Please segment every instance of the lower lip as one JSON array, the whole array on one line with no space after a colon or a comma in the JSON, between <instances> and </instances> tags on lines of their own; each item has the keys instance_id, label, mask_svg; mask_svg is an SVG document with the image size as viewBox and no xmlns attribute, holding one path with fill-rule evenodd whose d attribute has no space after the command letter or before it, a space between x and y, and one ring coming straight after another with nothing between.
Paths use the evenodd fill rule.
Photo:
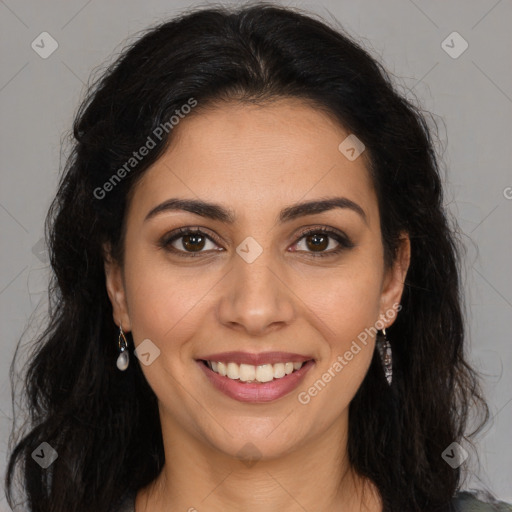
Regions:
<instances>
[{"instance_id":1,"label":"lower lip","mask_svg":"<svg viewBox=\"0 0 512 512\"><path fill-rule=\"evenodd\" d=\"M292 392L300 383L308 371L314 364L314 360L309 360L299 369L281 378L264 383L248 383L238 380L234 380L216 373L201 361L197 362L213 386L229 397L242 402L252 402L257 403L274 401Z\"/></svg>"}]
</instances>

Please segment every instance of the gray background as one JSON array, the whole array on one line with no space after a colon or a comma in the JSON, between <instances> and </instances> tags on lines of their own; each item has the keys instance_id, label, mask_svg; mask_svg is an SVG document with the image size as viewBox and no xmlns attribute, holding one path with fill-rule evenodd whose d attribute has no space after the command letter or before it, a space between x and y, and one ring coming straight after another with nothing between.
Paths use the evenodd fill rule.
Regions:
<instances>
[{"instance_id":1,"label":"gray background","mask_svg":"<svg viewBox=\"0 0 512 512\"><path fill-rule=\"evenodd\" d=\"M494 419L478 441L481 467L479 474L467 480L466 489L484 481L502 499L512 502L512 445L509 441L512 421L512 351L510 327L512 309L511 234L512 194L511 152L512 116L512 3L508 0L465 0L434 2L405 0L321 1L285 3L316 12L328 20L334 17L394 74L404 94L438 116L440 131L439 148L446 166L446 204L460 224L468 249L464 279L468 308L469 358L485 376L485 390ZM92 70L102 70L134 33L197 3L172 0L104 1L96 0L0 1L1 74L0 78L1 138L0 228L1 232L0 299L2 335L0 343L0 464L3 477L12 414L8 370L17 342L32 317L32 328L24 333L26 342L45 314L48 260L41 242L44 215L55 192L61 156L61 140L69 127ZM53 54L44 60L32 48L30 43L46 30L60 45ZM470 45L458 58L452 58L441 45L454 30ZM477 460L471 454L467 463L472 470L478 470ZM461 41L448 39L447 44L459 50ZM0 491L0 511L9 510Z\"/></svg>"}]
</instances>

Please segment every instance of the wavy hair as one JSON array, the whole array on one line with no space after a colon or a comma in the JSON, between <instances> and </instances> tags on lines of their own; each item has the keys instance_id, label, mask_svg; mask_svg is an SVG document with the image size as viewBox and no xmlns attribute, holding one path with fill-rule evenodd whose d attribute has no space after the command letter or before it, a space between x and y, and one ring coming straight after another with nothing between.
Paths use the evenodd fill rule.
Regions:
<instances>
[{"instance_id":1,"label":"wavy hair","mask_svg":"<svg viewBox=\"0 0 512 512\"><path fill-rule=\"evenodd\" d=\"M353 468L376 484L387 512L422 512L446 510L461 484L461 467L454 469L443 460L442 453L453 441L470 440L487 422L490 412L481 392L478 373L468 364L464 351L464 307L461 290L461 249L456 226L444 208L441 174L433 138L434 130L423 111L401 95L383 66L347 34L299 10L261 2L234 8L218 7L196 8L151 28L139 35L89 88L73 122L73 147L64 167L56 195L46 218L45 231L52 269L48 322L36 341L24 378L26 408L29 412L28 426L14 434L5 482L9 504L14 507L13 489L17 470L31 512L108 512L128 490L134 492L156 479L164 464L164 452L156 397L136 360L125 373L116 370L117 332L105 284L103 244L110 244L113 257L122 263L126 210L134 184L165 150L173 136L172 130L103 197L97 192L176 111L193 98L198 104L191 115L199 115L202 108L228 101L263 103L281 98L299 98L324 111L365 144L369 170L377 193L386 265L393 263L401 232L407 232L411 241L411 259L402 299L402 310L388 332L393 352L393 384L388 388L376 350L369 369L350 406L348 451ZM58 452L58 460L44 471L32 460L31 454L44 440ZM484 416L476 431L465 433L473 405Z\"/></svg>"}]
</instances>

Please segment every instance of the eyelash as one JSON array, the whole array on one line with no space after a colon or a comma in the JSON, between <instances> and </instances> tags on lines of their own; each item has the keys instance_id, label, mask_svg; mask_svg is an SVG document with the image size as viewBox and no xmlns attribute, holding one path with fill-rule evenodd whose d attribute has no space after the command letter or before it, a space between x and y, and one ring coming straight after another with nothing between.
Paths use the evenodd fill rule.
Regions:
<instances>
[{"instance_id":1,"label":"eyelash","mask_svg":"<svg viewBox=\"0 0 512 512\"><path fill-rule=\"evenodd\" d=\"M325 252L296 251L299 252L304 252L313 257L325 257L337 255L343 251L354 247L353 242L344 234L335 230L322 227L317 228L310 228L300 233L294 245L298 243L301 239L314 234L323 234L328 236L338 242L339 246L335 249ZM171 243L187 235L199 234L220 246L220 242L215 236L207 234L199 228L185 228L181 228L165 236L158 242L158 247L182 257L200 257L205 252L199 252L193 253L179 250L171 247Z\"/></svg>"}]
</instances>

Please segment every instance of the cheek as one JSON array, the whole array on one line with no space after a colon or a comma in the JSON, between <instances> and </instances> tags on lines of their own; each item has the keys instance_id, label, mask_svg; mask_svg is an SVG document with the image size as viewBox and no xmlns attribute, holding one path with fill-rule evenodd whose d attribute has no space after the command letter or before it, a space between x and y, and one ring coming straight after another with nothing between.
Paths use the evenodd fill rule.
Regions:
<instances>
[{"instance_id":1,"label":"cheek","mask_svg":"<svg viewBox=\"0 0 512 512\"><path fill-rule=\"evenodd\" d=\"M192 327L190 323L194 316L194 311L199 309L201 299L204 295L204 290L208 290L213 284L209 286L205 282L191 279L174 272L161 272L154 266L148 265L147 267L139 266L136 275L127 288L127 298L133 334L135 341L150 338L164 351L176 351L179 347L178 340L187 338L187 331Z\"/></svg>"},{"instance_id":2,"label":"cheek","mask_svg":"<svg viewBox=\"0 0 512 512\"><path fill-rule=\"evenodd\" d=\"M328 276L318 280L311 279L303 283L303 290L300 296L307 297L306 302L308 307L320 320L327 339L333 347L342 347L349 341L355 338L366 328L375 324L379 317L380 309L381 283L382 277L378 265L360 265L333 270Z\"/></svg>"},{"instance_id":3,"label":"cheek","mask_svg":"<svg viewBox=\"0 0 512 512\"><path fill-rule=\"evenodd\" d=\"M318 407L319 415L321 409L329 405L333 409L322 421L328 422L346 407L357 391L370 365L374 350L374 327L380 313L380 300L382 275L378 261L360 260L361 264L340 268L330 274L330 278L319 281L310 281L308 287L304 286L302 296L308 296L307 307L311 312L310 320L324 342L320 346L319 360L316 371L301 388L302 395L298 397L300 403L314 402L313 409Z\"/></svg>"},{"instance_id":4,"label":"cheek","mask_svg":"<svg viewBox=\"0 0 512 512\"><path fill-rule=\"evenodd\" d=\"M214 286L214 280L208 279L211 283L201 280L194 279L191 272L170 269L170 265L164 266L153 257L150 261L132 254L131 261L126 260L126 286L128 307L132 326L132 334L136 348L144 340L148 339L157 346L160 352L154 364L146 365L141 364L141 368L149 384L161 402L169 409L179 414L193 391L190 387L190 348L205 313L201 306L205 292Z\"/></svg>"},{"instance_id":5,"label":"cheek","mask_svg":"<svg viewBox=\"0 0 512 512\"><path fill-rule=\"evenodd\" d=\"M368 272L364 276L361 274L330 281L322 293L310 288L310 300L307 305L311 313L310 317L314 327L318 331L323 342L319 346L319 356L317 367L297 392L297 400L316 420L316 429L321 430L328 427L348 406L359 388L369 368L374 352L374 333L371 329L378 319L379 311L380 283L377 279L379 275Z\"/></svg>"}]
</instances>

